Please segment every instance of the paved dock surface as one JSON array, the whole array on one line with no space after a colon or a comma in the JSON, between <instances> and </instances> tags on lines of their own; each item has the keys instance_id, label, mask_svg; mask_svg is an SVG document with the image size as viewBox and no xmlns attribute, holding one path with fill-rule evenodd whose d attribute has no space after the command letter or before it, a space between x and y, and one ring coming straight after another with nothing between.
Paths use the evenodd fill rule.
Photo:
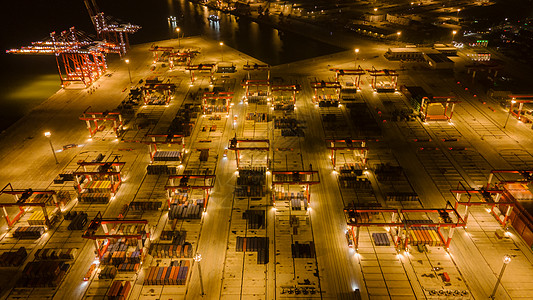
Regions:
<instances>
[{"instance_id":1,"label":"paved dock surface","mask_svg":"<svg viewBox=\"0 0 533 300\"><path fill-rule=\"evenodd\" d=\"M371 91L369 76L363 76L361 91L356 94L356 102L365 104L383 134L378 141L369 143L368 172L372 193L343 188L333 170L325 138L357 138L357 126L346 103L339 107L320 108L312 102L311 81L333 79L331 68L353 68L354 59L352 51L271 67L271 76L301 84L302 90L297 94L296 109L290 116L302 123L305 136L283 136L272 120L261 122L246 119L250 113L263 113L278 117L284 115L262 104L244 103L243 78L266 79L266 72L254 71L249 74L241 68L247 62L257 61L224 45L224 59L237 67L237 73L215 74L215 86L222 85L234 94L231 112L219 120L208 115L197 115L191 135L185 139L186 158L177 172L210 170L216 177L206 210L199 219L181 220L175 226L188 232L186 240L201 257L204 299L278 299L294 298L355 299L356 288L364 299L486 299L492 291L506 254L512 256L495 299L528 299L532 296L533 254L513 228L502 240L494 232L502 226L483 208L472 207L466 228L456 228L448 251L441 245L427 247L427 252L418 252L414 246L409 253L398 253L394 246L376 246L371 234L388 232L382 227L361 228L358 254L347 244L345 208L348 204L369 200L387 205L384 200L387 191L408 189L417 192L422 208L441 208L456 198L449 190L457 188L459 180L471 188L486 184L491 169L533 168L531 128L513 118L502 128L508 113L480 94L475 97L453 78L435 71L406 69L400 73L399 84L420 85L436 96L454 94L462 102L456 105L452 122L392 121L392 109L408 108L408 100L400 93L380 94ZM116 218L124 205L136 200L162 201L164 210L129 212L126 218L148 219L153 244L161 232L169 228L165 189L169 175L146 175L150 158L147 145L130 141L143 139L146 134L164 134L177 112L210 87L210 77L200 73L191 86L190 75L182 66L171 71L160 63L152 70L151 44L135 45L129 55L133 84L152 75L168 79L178 87L168 106L139 106L128 120L125 136L117 139L107 126L90 141L86 124L78 118L90 106L93 111L112 111L126 98L130 86L127 66L119 60L110 60L108 73L88 89L64 89L59 91L6 131L0 139L1 186L9 183L16 188L68 190L74 195L73 183L54 184L53 179L62 171L75 169L79 160L90 161L102 152L107 162L117 156L126 164L121 172L124 182L109 205L76 203L74 210L87 212L90 220L99 212L106 218ZM82 231L67 231L68 221L61 220L38 240L16 240L2 218L0 252L25 247L29 253L28 263L38 248L78 248L78 255L58 288L21 288L14 285L24 266L0 269L0 292L6 299L104 299L112 280L103 280L94 275L86 282L83 277L95 259L94 241L81 238ZM267 154L272 160L270 171L283 170L318 170L320 183L310 186L310 210L293 210L289 202L271 200L275 191L270 184L264 184L266 194L259 197L238 197L235 192L237 180L235 153L230 149L224 157L225 149L234 136L246 139L270 139L270 152L241 151L241 167L266 167ZM197 264L190 258L179 259L191 263L184 285L150 285L145 283L149 266L169 266L172 258L156 258L148 253L139 272L120 272L115 279L130 281L133 286L129 299L199 299L201 291ZM216 62L221 59L219 43L198 37L181 39L182 48L198 48L201 54L192 61L196 63ZM371 67L397 69L398 63L384 60L385 45L361 46L357 63L367 70ZM257 264L257 252L240 252L236 247L238 238L269 237L269 262ZM394 185L378 180L372 170L381 162L403 167L403 177ZM247 210L265 211L264 227L252 229L242 213ZM294 258L290 247L297 242L314 244L314 257ZM56 152L59 163L55 163L48 140L43 134L50 130L53 147L58 150L69 143L80 146ZM332 114L343 127L332 130L324 117ZM301 186L282 186L283 193L301 193ZM148 116L149 127L139 128L140 113ZM350 153L339 155L340 164L354 161ZM207 161L200 161L200 149L210 148ZM177 40L167 40L156 44L177 47ZM304 286L315 294L294 294L295 288L302 292ZM443 271L451 277L449 283L442 280ZM28 213L14 227L27 222ZM271 183L273 175L266 173L267 182ZM8 207L7 212L11 215L17 211Z\"/></svg>"}]
</instances>

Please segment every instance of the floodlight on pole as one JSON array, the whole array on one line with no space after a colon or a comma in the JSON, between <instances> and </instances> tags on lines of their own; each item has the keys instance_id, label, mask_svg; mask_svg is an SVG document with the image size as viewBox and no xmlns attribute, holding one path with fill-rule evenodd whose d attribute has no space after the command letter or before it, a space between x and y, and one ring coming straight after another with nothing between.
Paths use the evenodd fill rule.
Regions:
<instances>
[{"instance_id":1,"label":"floodlight on pole","mask_svg":"<svg viewBox=\"0 0 533 300\"><path fill-rule=\"evenodd\" d=\"M499 286L505 270L507 266L511 261L511 256L509 255L505 255L503 259L503 264L499 275L495 286L490 296L489 297L490 299L494 299L495 297L495 295Z\"/></svg>"},{"instance_id":2,"label":"floodlight on pole","mask_svg":"<svg viewBox=\"0 0 533 300\"><path fill-rule=\"evenodd\" d=\"M129 79L130 83L132 83L131 73L129 65L130 61L129 59L125 59L125 63L126 63L128 69Z\"/></svg>"},{"instance_id":3,"label":"floodlight on pole","mask_svg":"<svg viewBox=\"0 0 533 300\"><path fill-rule=\"evenodd\" d=\"M202 257L200 253L196 253L193 258L194 261L197 262L198 269L200 282L201 291L201 295L202 295L206 294L204 292L202 276L201 271L200 262L202 259Z\"/></svg>"},{"instance_id":4,"label":"floodlight on pole","mask_svg":"<svg viewBox=\"0 0 533 300\"><path fill-rule=\"evenodd\" d=\"M223 48L224 44L223 42L219 42L219 44L221 52L221 61L223 61Z\"/></svg>"},{"instance_id":5,"label":"floodlight on pole","mask_svg":"<svg viewBox=\"0 0 533 300\"><path fill-rule=\"evenodd\" d=\"M59 164L55 151L53 145L51 141L51 132L48 131L44 133L45 137L47 137L53 154L54 156L54 158L56 162L56 164Z\"/></svg>"},{"instance_id":6,"label":"floodlight on pole","mask_svg":"<svg viewBox=\"0 0 533 300\"><path fill-rule=\"evenodd\" d=\"M178 35L178 47L180 47L180 30L182 30L178 27L177 26L176 31Z\"/></svg>"},{"instance_id":7,"label":"floodlight on pole","mask_svg":"<svg viewBox=\"0 0 533 300\"><path fill-rule=\"evenodd\" d=\"M456 29L455 31L454 29L452 32L452 43L454 40L454 38L457 33Z\"/></svg>"},{"instance_id":8,"label":"floodlight on pole","mask_svg":"<svg viewBox=\"0 0 533 300\"><path fill-rule=\"evenodd\" d=\"M355 68L357 68L357 66L358 54L360 50L361 49L357 48L354 50L355 54Z\"/></svg>"},{"instance_id":9,"label":"floodlight on pole","mask_svg":"<svg viewBox=\"0 0 533 300\"><path fill-rule=\"evenodd\" d=\"M517 102L516 101L514 97L512 101L511 99L511 105L510 105L508 114L504 125L503 128L507 128L506 127L507 124L512 111L512 109L513 105Z\"/></svg>"}]
</instances>

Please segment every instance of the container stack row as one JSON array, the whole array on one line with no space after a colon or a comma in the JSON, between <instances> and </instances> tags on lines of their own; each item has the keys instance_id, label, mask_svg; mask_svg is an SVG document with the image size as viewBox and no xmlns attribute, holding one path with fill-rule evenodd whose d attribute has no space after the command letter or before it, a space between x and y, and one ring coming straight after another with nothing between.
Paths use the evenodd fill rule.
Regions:
<instances>
[{"instance_id":1,"label":"container stack row","mask_svg":"<svg viewBox=\"0 0 533 300\"><path fill-rule=\"evenodd\" d=\"M410 227L409 234L410 244L415 246L417 245L421 245L438 246L442 244L442 242L435 227L421 226L423 227Z\"/></svg>"},{"instance_id":2,"label":"container stack row","mask_svg":"<svg viewBox=\"0 0 533 300\"><path fill-rule=\"evenodd\" d=\"M264 186L260 185L242 185L236 187L235 192L236 197L261 197L265 196L265 191Z\"/></svg>"},{"instance_id":3,"label":"container stack row","mask_svg":"<svg viewBox=\"0 0 533 300\"><path fill-rule=\"evenodd\" d=\"M160 237L160 241L171 241L172 244L177 245L182 245L185 243L186 237L186 231L170 230L165 230L161 232Z\"/></svg>"},{"instance_id":4,"label":"container stack row","mask_svg":"<svg viewBox=\"0 0 533 300\"><path fill-rule=\"evenodd\" d=\"M145 278L144 283L146 285L185 285L187 277L190 267L190 260L183 260L181 261L173 261L170 266L166 267L150 267Z\"/></svg>"},{"instance_id":5,"label":"container stack row","mask_svg":"<svg viewBox=\"0 0 533 300\"><path fill-rule=\"evenodd\" d=\"M25 260L27 256L27 252L25 248L24 247L20 247L17 251L11 251L3 252L0 256L0 267L14 267L22 265Z\"/></svg>"},{"instance_id":6,"label":"container stack row","mask_svg":"<svg viewBox=\"0 0 533 300\"><path fill-rule=\"evenodd\" d=\"M28 224L33 226L40 225L46 225L46 222L44 213L42 209L36 209L38 210L34 211L28 220ZM53 208L51 209L47 209L47 216L50 222L53 223L58 217L59 209L57 208Z\"/></svg>"},{"instance_id":7,"label":"container stack row","mask_svg":"<svg viewBox=\"0 0 533 300\"><path fill-rule=\"evenodd\" d=\"M182 156L182 152L180 151L156 151L153 157L153 160L156 161L181 161Z\"/></svg>"},{"instance_id":8,"label":"container stack row","mask_svg":"<svg viewBox=\"0 0 533 300\"><path fill-rule=\"evenodd\" d=\"M83 212L69 212L67 215L69 216L68 219L72 219L71 223L66 227L70 230L83 230L88 221L88 217L87 213ZM65 216L65 219L67 219L67 216Z\"/></svg>"},{"instance_id":9,"label":"container stack row","mask_svg":"<svg viewBox=\"0 0 533 300\"><path fill-rule=\"evenodd\" d=\"M390 242L387 233L372 233L372 237L375 245L378 246L390 246Z\"/></svg>"},{"instance_id":10,"label":"container stack row","mask_svg":"<svg viewBox=\"0 0 533 300\"><path fill-rule=\"evenodd\" d=\"M314 258L315 256L315 249L314 242L303 243L295 242L295 243L291 245L292 255L293 258Z\"/></svg>"},{"instance_id":11,"label":"container stack row","mask_svg":"<svg viewBox=\"0 0 533 300\"><path fill-rule=\"evenodd\" d=\"M100 260L101 264L111 264L116 266L122 264L139 264L142 260L142 253L138 248L134 246L130 246L121 242L116 243L110 243Z\"/></svg>"},{"instance_id":12,"label":"container stack row","mask_svg":"<svg viewBox=\"0 0 533 300\"><path fill-rule=\"evenodd\" d=\"M110 288L107 293L106 295L108 300L122 300L127 299L131 290L131 283L128 281L113 281Z\"/></svg>"},{"instance_id":13,"label":"container stack row","mask_svg":"<svg viewBox=\"0 0 533 300\"><path fill-rule=\"evenodd\" d=\"M248 113L246 116L246 120L251 120L257 122L268 122L268 114L266 113L259 113L256 112L252 113Z\"/></svg>"},{"instance_id":14,"label":"container stack row","mask_svg":"<svg viewBox=\"0 0 533 300\"><path fill-rule=\"evenodd\" d=\"M194 204L171 205L168 216L170 220L177 219L200 219L203 211L203 203L198 202Z\"/></svg>"},{"instance_id":15,"label":"container stack row","mask_svg":"<svg viewBox=\"0 0 533 300\"><path fill-rule=\"evenodd\" d=\"M99 274L99 279L114 279L117 273L117 269L115 266L111 266L107 265L109 266L105 266Z\"/></svg>"},{"instance_id":16,"label":"container stack row","mask_svg":"<svg viewBox=\"0 0 533 300\"><path fill-rule=\"evenodd\" d=\"M35 239L40 238L45 231L45 227L43 226L22 226L17 228L13 234L14 239L15 238L28 239Z\"/></svg>"},{"instance_id":17,"label":"container stack row","mask_svg":"<svg viewBox=\"0 0 533 300\"><path fill-rule=\"evenodd\" d=\"M162 202L159 200L155 200L153 201L132 201L129 205L129 209L133 211L138 211L138 210L142 211L153 210L158 210L162 207Z\"/></svg>"},{"instance_id":18,"label":"container stack row","mask_svg":"<svg viewBox=\"0 0 533 300\"><path fill-rule=\"evenodd\" d=\"M267 264L269 260L269 241L268 237L239 237L238 235L236 242L236 252L257 252L257 264Z\"/></svg>"},{"instance_id":19,"label":"container stack row","mask_svg":"<svg viewBox=\"0 0 533 300\"><path fill-rule=\"evenodd\" d=\"M389 192L391 193L387 193L385 200L388 201L419 201L418 195L416 193L410 192Z\"/></svg>"},{"instance_id":20,"label":"container stack row","mask_svg":"<svg viewBox=\"0 0 533 300\"><path fill-rule=\"evenodd\" d=\"M22 276L17 283L17 286L24 287L57 287L68 270L70 265L60 261L49 261L45 260L43 261L39 261L29 262L24 268L22 272Z\"/></svg>"},{"instance_id":21,"label":"container stack row","mask_svg":"<svg viewBox=\"0 0 533 300\"><path fill-rule=\"evenodd\" d=\"M341 184L341 187L346 188L352 188L366 190L372 190L371 182L366 178L358 178L356 174L346 174L341 173L339 176L339 180Z\"/></svg>"},{"instance_id":22,"label":"container stack row","mask_svg":"<svg viewBox=\"0 0 533 300\"><path fill-rule=\"evenodd\" d=\"M227 111L227 109L225 105L219 105L217 106L207 106L204 108L205 114L222 113L226 113Z\"/></svg>"},{"instance_id":23,"label":"container stack row","mask_svg":"<svg viewBox=\"0 0 533 300\"><path fill-rule=\"evenodd\" d=\"M112 182L109 180L96 180L94 181L88 181L84 186L85 191L89 193L103 193L108 192L111 190L112 186Z\"/></svg>"},{"instance_id":24,"label":"container stack row","mask_svg":"<svg viewBox=\"0 0 533 300\"><path fill-rule=\"evenodd\" d=\"M276 118L274 122L274 128L277 129L290 129L298 127L298 122L296 119L292 118L283 117L281 118Z\"/></svg>"},{"instance_id":25,"label":"container stack row","mask_svg":"<svg viewBox=\"0 0 533 300\"><path fill-rule=\"evenodd\" d=\"M77 248L56 249L50 248L43 248L37 250L34 255L36 260L57 260L55 259L64 260L70 260L75 259L75 258L77 254Z\"/></svg>"},{"instance_id":26,"label":"container stack row","mask_svg":"<svg viewBox=\"0 0 533 300\"><path fill-rule=\"evenodd\" d=\"M91 192L87 193L81 193L79 197L80 202L98 203L105 204L109 202L111 198L111 194L109 192L107 193L94 193Z\"/></svg>"},{"instance_id":27,"label":"container stack row","mask_svg":"<svg viewBox=\"0 0 533 300\"><path fill-rule=\"evenodd\" d=\"M243 214L242 218L247 220L248 228L249 229L264 229L265 227L265 211L263 210L246 210Z\"/></svg>"},{"instance_id":28,"label":"container stack row","mask_svg":"<svg viewBox=\"0 0 533 300\"><path fill-rule=\"evenodd\" d=\"M150 175L176 175L177 171L176 166L158 165L147 165L147 174Z\"/></svg>"},{"instance_id":29,"label":"container stack row","mask_svg":"<svg viewBox=\"0 0 533 300\"><path fill-rule=\"evenodd\" d=\"M340 167L340 171L341 175L344 174L353 174L357 176L361 176L363 174L364 166L362 163L347 163Z\"/></svg>"},{"instance_id":30,"label":"container stack row","mask_svg":"<svg viewBox=\"0 0 533 300\"><path fill-rule=\"evenodd\" d=\"M150 254L155 258L191 258L193 254L193 249L192 245L188 243L184 243L183 245L165 244L152 244Z\"/></svg>"}]
</instances>

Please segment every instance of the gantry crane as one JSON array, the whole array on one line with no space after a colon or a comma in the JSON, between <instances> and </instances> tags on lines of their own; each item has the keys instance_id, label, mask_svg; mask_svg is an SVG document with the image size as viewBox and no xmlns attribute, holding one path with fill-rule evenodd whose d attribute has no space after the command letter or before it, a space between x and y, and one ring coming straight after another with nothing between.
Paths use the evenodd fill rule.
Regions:
<instances>
[{"instance_id":1,"label":"gantry crane","mask_svg":"<svg viewBox=\"0 0 533 300\"><path fill-rule=\"evenodd\" d=\"M399 74L394 70L390 69L377 70L373 65L371 70L366 70L371 77L372 77L371 82L372 89L377 92L392 92L396 91L398 79ZM378 77L386 77L391 81L385 82L378 82Z\"/></svg>"},{"instance_id":2,"label":"gantry crane","mask_svg":"<svg viewBox=\"0 0 533 300\"><path fill-rule=\"evenodd\" d=\"M118 45L120 50L119 53L122 56L126 54L129 49L129 41L128 34L136 33L142 27L128 23L124 23L110 16L106 16L103 12L100 12L95 0L84 0L87 9L98 36L98 38L114 44Z\"/></svg>"},{"instance_id":3,"label":"gantry crane","mask_svg":"<svg viewBox=\"0 0 533 300\"><path fill-rule=\"evenodd\" d=\"M359 65L357 69L333 69L331 70L335 72L335 81L336 81L340 82L342 76L355 76L354 80L354 84L358 91L359 89L360 91L361 77L361 76L366 74L366 71Z\"/></svg>"},{"instance_id":4,"label":"gantry crane","mask_svg":"<svg viewBox=\"0 0 533 300\"><path fill-rule=\"evenodd\" d=\"M120 47L115 44L103 41L95 41L86 34L71 27L68 31L64 31L59 34L52 32L49 37L41 41L33 42L30 46L26 46L19 49L11 49L6 51L7 53L18 54L28 54L55 55L62 88L76 82L81 83L87 88L105 73L107 69L105 54L110 53L120 53Z\"/></svg>"}]
</instances>

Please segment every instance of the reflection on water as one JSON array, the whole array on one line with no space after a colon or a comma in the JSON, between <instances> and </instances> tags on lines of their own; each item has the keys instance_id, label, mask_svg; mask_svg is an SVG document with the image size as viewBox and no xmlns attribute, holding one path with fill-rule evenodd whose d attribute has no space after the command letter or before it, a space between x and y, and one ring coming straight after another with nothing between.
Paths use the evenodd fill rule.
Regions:
<instances>
[{"instance_id":1,"label":"reflection on water","mask_svg":"<svg viewBox=\"0 0 533 300\"><path fill-rule=\"evenodd\" d=\"M236 49L260 60L273 65L281 64L342 51L343 49L309 39L299 35L288 32L281 32L269 26L253 22L246 18L239 18L235 16L208 9L207 7L194 4L186 0L178 0L178 5L169 4L168 8L171 16L176 17L176 24L185 35L203 35L215 40L221 40L228 46ZM220 19L217 23L207 19L211 15L217 15ZM169 28L170 32L175 32L175 28Z\"/></svg>"},{"instance_id":2,"label":"reflection on water","mask_svg":"<svg viewBox=\"0 0 533 300\"><path fill-rule=\"evenodd\" d=\"M60 85L59 76L55 73L56 69L55 59L51 56L41 56L37 57L27 56L14 56L2 55L0 60L6 71L2 76L0 83L0 131L4 130L30 111L34 107L38 105L57 91Z\"/></svg>"}]
</instances>

